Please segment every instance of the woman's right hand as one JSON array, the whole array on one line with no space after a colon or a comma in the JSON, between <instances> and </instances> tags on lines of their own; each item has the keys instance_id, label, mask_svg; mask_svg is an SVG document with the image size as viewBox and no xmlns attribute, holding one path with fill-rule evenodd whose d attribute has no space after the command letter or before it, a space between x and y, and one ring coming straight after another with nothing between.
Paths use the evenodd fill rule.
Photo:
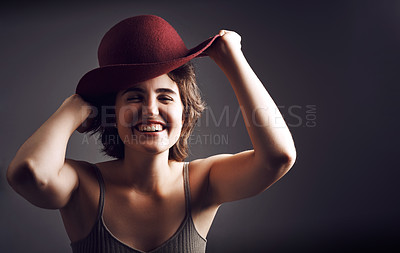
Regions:
<instances>
[{"instance_id":1,"label":"woman's right hand","mask_svg":"<svg viewBox=\"0 0 400 253\"><path fill-rule=\"evenodd\" d=\"M66 110L74 115L74 117L76 120L76 125L79 125L76 129L78 132L83 133L90 129L94 116L95 118L94 112L96 111L94 106L84 100L80 95L76 94L74 94L66 99L60 107L59 110Z\"/></svg>"}]
</instances>

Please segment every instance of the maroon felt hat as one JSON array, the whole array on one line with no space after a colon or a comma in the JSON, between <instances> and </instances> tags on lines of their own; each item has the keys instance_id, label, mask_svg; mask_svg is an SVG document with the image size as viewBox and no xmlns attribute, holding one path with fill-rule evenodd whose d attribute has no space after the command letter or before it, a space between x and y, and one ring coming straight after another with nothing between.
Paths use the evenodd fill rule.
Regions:
<instances>
[{"instance_id":1,"label":"maroon felt hat","mask_svg":"<svg viewBox=\"0 0 400 253\"><path fill-rule=\"evenodd\" d=\"M85 74L80 80L76 89L76 93L86 97L94 97L108 93L116 92L127 88L133 84L145 81L167 73L181 66L192 59L201 55L202 52L208 48L219 35L216 35L208 39L191 49L187 49L183 41L174 28L166 21L158 16L150 15L142 15L125 19L113 26L104 36L98 48L98 58L100 67L92 70Z\"/></svg>"}]
</instances>

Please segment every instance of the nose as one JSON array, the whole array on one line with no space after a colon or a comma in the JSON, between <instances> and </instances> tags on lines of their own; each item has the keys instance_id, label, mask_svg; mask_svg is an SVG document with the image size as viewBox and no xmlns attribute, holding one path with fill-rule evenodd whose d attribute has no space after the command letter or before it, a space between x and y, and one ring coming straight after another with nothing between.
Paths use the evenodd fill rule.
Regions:
<instances>
[{"instance_id":1,"label":"nose","mask_svg":"<svg viewBox=\"0 0 400 253\"><path fill-rule=\"evenodd\" d=\"M159 112L156 99L154 98L148 98L144 104L143 104L142 108L142 112L143 116L158 116L159 114Z\"/></svg>"}]
</instances>

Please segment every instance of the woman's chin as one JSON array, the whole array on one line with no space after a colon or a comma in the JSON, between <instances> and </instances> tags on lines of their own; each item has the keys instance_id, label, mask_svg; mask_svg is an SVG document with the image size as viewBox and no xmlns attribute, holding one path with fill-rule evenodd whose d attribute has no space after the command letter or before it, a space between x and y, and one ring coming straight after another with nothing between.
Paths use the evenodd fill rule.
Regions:
<instances>
[{"instance_id":1,"label":"woman's chin","mask_svg":"<svg viewBox=\"0 0 400 253\"><path fill-rule=\"evenodd\" d=\"M140 132L136 129L134 129L131 135L126 135L123 141L126 148L130 149L134 152L137 151L156 155L167 151L178 141L179 137L171 139L166 130L158 132L147 132L149 133Z\"/></svg>"},{"instance_id":2,"label":"woman's chin","mask_svg":"<svg viewBox=\"0 0 400 253\"><path fill-rule=\"evenodd\" d=\"M151 154L155 155L160 154L169 150L171 145L169 145L169 142L164 142L161 140L145 140L138 144L131 144L125 143L125 147L130 149L134 152L137 152Z\"/></svg>"},{"instance_id":3,"label":"woman's chin","mask_svg":"<svg viewBox=\"0 0 400 253\"><path fill-rule=\"evenodd\" d=\"M155 154L159 154L169 150L170 147L167 145L163 143L156 144L154 143L146 143L142 145L141 146L140 148L148 153Z\"/></svg>"}]
</instances>

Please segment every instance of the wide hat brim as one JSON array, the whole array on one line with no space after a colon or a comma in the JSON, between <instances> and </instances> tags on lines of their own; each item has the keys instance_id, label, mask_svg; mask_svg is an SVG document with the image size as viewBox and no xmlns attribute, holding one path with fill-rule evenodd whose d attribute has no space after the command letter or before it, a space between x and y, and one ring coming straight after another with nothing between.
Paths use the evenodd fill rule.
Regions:
<instances>
[{"instance_id":1,"label":"wide hat brim","mask_svg":"<svg viewBox=\"0 0 400 253\"><path fill-rule=\"evenodd\" d=\"M110 65L99 67L88 72L80 79L76 89L76 93L86 98L94 98L111 93L115 93L121 90L124 90L137 83L152 79L159 76L167 73L183 65L194 58L204 56L203 52L220 36L216 35L204 41L195 47L188 50L186 56L162 62L137 64L122 64Z\"/></svg>"}]
</instances>

